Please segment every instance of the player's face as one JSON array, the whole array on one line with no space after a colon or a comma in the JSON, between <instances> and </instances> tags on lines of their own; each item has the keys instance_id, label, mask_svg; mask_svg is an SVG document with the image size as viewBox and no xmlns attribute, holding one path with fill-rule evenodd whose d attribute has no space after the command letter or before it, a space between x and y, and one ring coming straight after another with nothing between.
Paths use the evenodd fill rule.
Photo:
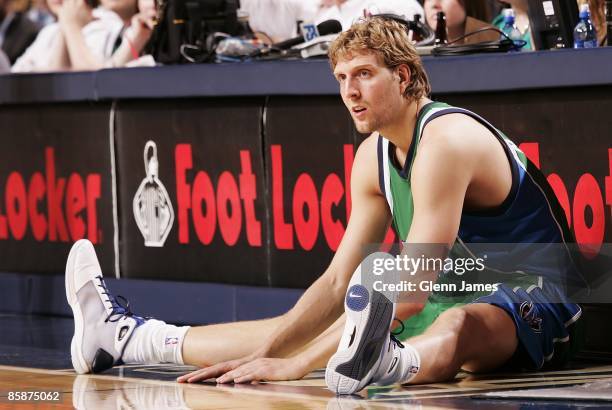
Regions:
<instances>
[{"instance_id":1,"label":"player's face","mask_svg":"<svg viewBox=\"0 0 612 410\"><path fill-rule=\"evenodd\" d=\"M339 83L341 96L354 121L357 130L362 133L369 133L375 131L380 131L391 124L398 110L404 99L399 86L399 77L395 72L384 65L375 53L364 53L362 54L354 54L343 59L339 59L334 70L334 75Z\"/></svg>"}]
</instances>

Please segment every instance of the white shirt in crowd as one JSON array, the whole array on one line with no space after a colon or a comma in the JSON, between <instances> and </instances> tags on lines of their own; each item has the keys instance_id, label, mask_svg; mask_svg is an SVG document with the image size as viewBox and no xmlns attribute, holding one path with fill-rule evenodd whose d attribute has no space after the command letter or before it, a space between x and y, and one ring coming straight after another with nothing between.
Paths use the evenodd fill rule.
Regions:
<instances>
[{"instance_id":1,"label":"white shirt in crowd","mask_svg":"<svg viewBox=\"0 0 612 410\"><path fill-rule=\"evenodd\" d=\"M415 14L424 15L424 10L417 0L348 0L340 5L322 9L315 19L316 23L331 19L337 20L341 23L343 30L347 30L357 19L364 17L364 12L371 14L375 14L390 13L402 16L407 20L412 20Z\"/></svg>"},{"instance_id":2,"label":"white shirt in crowd","mask_svg":"<svg viewBox=\"0 0 612 410\"><path fill-rule=\"evenodd\" d=\"M82 32L86 43L92 53L103 61L105 61L111 57L115 43L123 28L123 21L113 12L99 7L93 11L94 20L83 27ZM52 57L51 53L52 47L59 33L60 28L58 23L54 23L44 27L39 33L35 40L17 60L11 68L11 72L23 72L46 71L49 66Z\"/></svg>"},{"instance_id":3,"label":"white shirt in crowd","mask_svg":"<svg viewBox=\"0 0 612 410\"><path fill-rule=\"evenodd\" d=\"M348 29L353 22L364 15L364 10L372 14L391 13L403 16L409 20L413 19L414 14L424 14L423 9L417 0L348 0L339 6L321 7L321 0L241 0L241 10L247 13L249 17L249 24L253 30L267 34L274 42L297 36L297 20L319 23L331 19L339 20L344 30Z\"/></svg>"},{"instance_id":4,"label":"white shirt in crowd","mask_svg":"<svg viewBox=\"0 0 612 410\"><path fill-rule=\"evenodd\" d=\"M263 32L275 42L296 36L298 20L307 21L313 21L319 5L319 0L241 0L241 10L247 14L249 18L249 24L253 31L258 32Z\"/></svg>"}]
</instances>

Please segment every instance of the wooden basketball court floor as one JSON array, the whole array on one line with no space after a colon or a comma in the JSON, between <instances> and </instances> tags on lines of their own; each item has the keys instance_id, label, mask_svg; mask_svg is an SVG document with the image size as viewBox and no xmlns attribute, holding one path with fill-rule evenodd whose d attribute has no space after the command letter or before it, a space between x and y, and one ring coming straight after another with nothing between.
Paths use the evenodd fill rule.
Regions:
<instances>
[{"instance_id":1,"label":"wooden basketball court floor","mask_svg":"<svg viewBox=\"0 0 612 410\"><path fill-rule=\"evenodd\" d=\"M77 375L71 370L69 344L73 329L72 319L64 318L0 314L0 409L49 408L110 409L201 409L386 409L390 408L447 409L495 408L500 409L544 408L564 409L573 408L612 408L612 365L590 363L575 363L567 369L547 372L475 375L461 374L452 382L414 386L371 387L353 396L337 397L325 388L322 370L314 372L302 380L294 381L237 385L217 385L213 382L194 384L179 384L174 381L177 376L192 369L187 366L165 365L146 366L130 365L118 367L99 375ZM23 392L44 392L43 396L55 400L37 401Z\"/></svg>"}]
</instances>

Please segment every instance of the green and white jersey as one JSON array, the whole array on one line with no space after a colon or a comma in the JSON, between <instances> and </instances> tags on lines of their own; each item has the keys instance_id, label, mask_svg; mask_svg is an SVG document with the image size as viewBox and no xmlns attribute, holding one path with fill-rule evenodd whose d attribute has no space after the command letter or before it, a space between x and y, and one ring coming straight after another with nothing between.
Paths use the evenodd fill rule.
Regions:
<instances>
[{"instance_id":1,"label":"green and white jersey","mask_svg":"<svg viewBox=\"0 0 612 410\"><path fill-rule=\"evenodd\" d=\"M528 257L518 257L534 244L560 244L573 242L573 237L568 227L562 210L554 194L541 173L525 156L514 143L484 119L470 111L438 102L431 102L423 107L418 114L412 140L404 165L400 166L396 158L394 145L382 135L378 141L378 166L380 190L386 198L392 217L392 226L400 241L407 238L414 216L414 204L411 186L411 171L425 128L430 121L443 115L460 113L469 116L486 127L502 146L511 167L512 175L512 187L506 199L495 209L476 212L463 211L456 241L451 250L451 257L478 256L476 252L472 252L472 244L511 244L509 252L501 252L487 259L486 267L491 283L517 284L521 286L542 286L543 278L557 283L567 280L584 283L584 279L574 266L569 255L548 255L546 247L530 253ZM459 301L463 303L472 301L483 295L474 293L452 298L451 305ZM438 283L458 281L457 276L447 272L439 272ZM445 300L434 292L430 298L438 302Z\"/></svg>"}]
</instances>

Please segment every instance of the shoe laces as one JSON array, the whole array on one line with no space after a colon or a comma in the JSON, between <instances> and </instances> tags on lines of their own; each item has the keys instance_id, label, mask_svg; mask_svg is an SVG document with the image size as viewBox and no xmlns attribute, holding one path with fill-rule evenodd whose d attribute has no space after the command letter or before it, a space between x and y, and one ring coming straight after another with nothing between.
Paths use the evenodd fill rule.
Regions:
<instances>
[{"instance_id":1,"label":"shoe laces","mask_svg":"<svg viewBox=\"0 0 612 410\"><path fill-rule=\"evenodd\" d=\"M400 348L404 348L404 347L403 343L399 340L397 336L401 334L404 331L405 327L404 322L397 318L394 318L394 322L397 321L401 325L401 329L399 331L395 332L391 331L390 334L390 339Z\"/></svg>"},{"instance_id":2,"label":"shoe laces","mask_svg":"<svg viewBox=\"0 0 612 410\"><path fill-rule=\"evenodd\" d=\"M98 279L100 283L97 286L101 287L103 291L100 293L107 296L106 301L110 303L112 308L111 312L108 315L105 320L105 322L116 322L124 317L136 317L130 308L130 303L124 296L118 295L115 297L110 294L102 276L97 276L96 279Z\"/></svg>"}]
</instances>

